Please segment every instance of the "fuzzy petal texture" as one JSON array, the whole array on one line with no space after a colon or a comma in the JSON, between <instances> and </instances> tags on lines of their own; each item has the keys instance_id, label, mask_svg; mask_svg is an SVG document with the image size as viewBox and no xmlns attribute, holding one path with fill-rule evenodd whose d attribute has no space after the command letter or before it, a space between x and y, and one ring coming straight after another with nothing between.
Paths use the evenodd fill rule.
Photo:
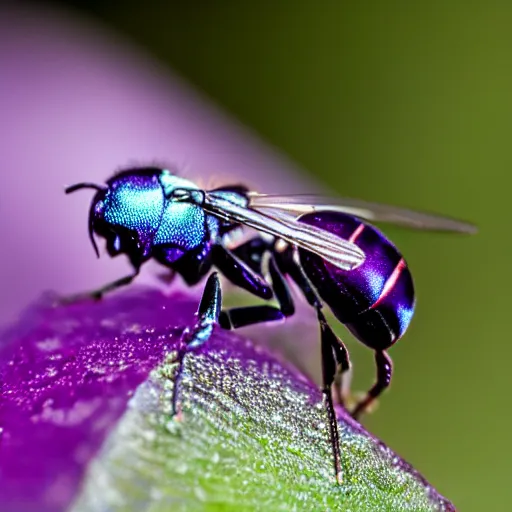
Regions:
<instances>
[{"instance_id":1,"label":"fuzzy petal texture","mask_svg":"<svg viewBox=\"0 0 512 512\"><path fill-rule=\"evenodd\" d=\"M98 302L87 301L67 306L52 306L52 296L29 308L12 328L4 332L0 341L0 500L3 512L222 510L349 510L353 511L456 510L451 503L437 493L420 474L348 416L341 407L338 411L345 479L343 486L335 485L325 412L320 391L307 378L242 337L216 327L207 343L188 352L180 365L177 359L183 327L193 325L197 302L182 295L166 296L157 291L134 288ZM175 392L179 415L171 412Z\"/></svg>"}]
</instances>

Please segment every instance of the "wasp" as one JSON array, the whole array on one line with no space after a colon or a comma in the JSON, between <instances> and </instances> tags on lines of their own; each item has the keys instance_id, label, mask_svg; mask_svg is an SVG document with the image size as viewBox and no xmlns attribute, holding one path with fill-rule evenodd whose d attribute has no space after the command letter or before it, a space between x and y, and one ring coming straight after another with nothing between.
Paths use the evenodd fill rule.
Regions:
<instances>
[{"instance_id":1,"label":"wasp","mask_svg":"<svg viewBox=\"0 0 512 512\"><path fill-rule=\"evenodd\" d=\"M256 193L239 184L206 190L166 169L152 167L127 169L116 174L103 185L80 183L66 188L66 194L85 188L97 190L90 205L88 226L90 239L98 257L95 235L105 238L107 252L112 257L125 253L134 269L132 273L90 293L97 298L132 281L146 261L153 259L182 277L188 285L198 284L214 268L233 284L266 301L275 299L278 307L266 304L222 310L218 273L210 274L200 308L218 311L212 316L223 328L234 329L262 322L281 320L294 314L294 305L288 282L293 281L316 312L320 328L324 403L327 411L335 474L339 484L342 480L339 435L332 395L333 382L339 382L351 366L348 352L342 340L334 332L324 316L324 305L328 306L333 314L361 342L375 352L376 382L351 412L357 419L390 384L394 367L387 351L407 330L415 310L415 295L412 276L405 260L393 243L370 222L388 222L413 228L474 234L475 227L467 223L435 215L351 199L333 199L311 194L289 196ZM231 234L245 228L253 228L254 236L230 249Z\"/></svg>"}]
</instances>

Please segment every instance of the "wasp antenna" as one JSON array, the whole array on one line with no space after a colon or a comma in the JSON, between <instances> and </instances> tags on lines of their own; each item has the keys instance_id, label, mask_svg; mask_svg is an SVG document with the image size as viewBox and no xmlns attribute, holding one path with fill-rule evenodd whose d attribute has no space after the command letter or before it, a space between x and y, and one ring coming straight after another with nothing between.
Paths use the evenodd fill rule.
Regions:
<instances>
[{"instance_id":1,"label":"wasp antenna","mask_svg":"<svg viewBox=\"0 0 512 512\"><path fill-rule=\"evenodd\" d=\"M65 193L68 194L84 188L94 189L98 191L106 191L105 187L92 183L83 182L85 183L80 183L70 186L65 189Z\"/></svg>"},{"instance_id":2,"label":"wasp antenna","mask_svg":"<svg viewBox=\"0 0 512 512\"><path fill-rule=\"evenodd\" d=\"M93 227L94 211L96 201L99 192L104 192L108 189L94 183L84 182L70 186L65 189L65 193L69 194L81 189L87 188L96 190L98 192L92 202L89 215L89 226L88 224L89 237L93 246L95 252L98 258L100 257L99 249L98 248L94 236L94 225Z\"/></svg>"}]
</instances>

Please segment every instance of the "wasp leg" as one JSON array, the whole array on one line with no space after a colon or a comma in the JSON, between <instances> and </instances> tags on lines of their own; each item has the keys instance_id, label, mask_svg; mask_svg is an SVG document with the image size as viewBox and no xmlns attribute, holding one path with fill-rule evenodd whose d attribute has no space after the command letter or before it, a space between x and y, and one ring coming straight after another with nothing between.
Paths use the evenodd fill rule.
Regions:
<instances>
[{"instance_id":1,"label":"wasp leg","mask_svg":"<svg viewBox=\"0 0 512 512\"><path fill-rule=\"evenodd\" d=\"M230 281L237 286L242 288L259 297L267 300L271 299L273 295L271 286L263 277L253 270L250 266L227 249L220 245L215 245L212 249L212 262L222 273Z\"/></svg>"},{"instance_id":2,"label":"wasp leg","mask_svg":"<svg viewBox=\"0 0 512 512\"><path fill-rule=\"evenodd\" d=\"M390 384L393 371L393 366L392 361L388 354L384 351L375 351L375 359L377 370L377 379L375 384L368 392L365 398L359 402L351 413L354 418L358 419L360 415L366 411L369 407L377 398Z\"/></svg>"},{"instance_id":3,"label":"wasp leg","mask_svg":"<svg viewBox=\"0 0 512 512\"><path fill-rule=\"evenodd\" d=\"M222 297L221 288L217 272L213 272L209 277L205 286L201 300L196 314L197 320L193 327L187 327L183 332L180 340L182 347L179 352L177 360L178 364L178 368L174 380L174 390L172 401L172 407L173 417L179 413L178 395L177 390L182 379L183 361L187 353L196 348L201 346L208 341L213 331L214 325L219 323L219 317L221 312L222 302Z\"/></svg>"},{"instance_id":4,"label":"wasp leg","mask_svg":"<svg viewBox=\"0 0 512 512\"><path fill-rule=\"evenodd\" d=\"M274 292L280 307L265 305L259 305L236 308L232 308L221 313L220 320L220 324L223 328L230 329L234 329L265 322L281 320L288 316L294 315L294 305L289 291L283 277L271 258L269 266Z\"/></svg>"},{"instance_id":5,"label":"wasp leg","mask_svg":"<svg viewBox=\"0 0 512 512\"><path fill-rule=\"evenodd\" d=\"M222 312L220 320L221 326L227 329L233 329L265 322L280 320L286 317L293 315L295 310L292 298L287 284L276 263L272 254L270 254L269 267L269 272L272 284L272 290L278 302L279 307L264 305L251 306L239 308L233 308ZM249 265L246 260L251 258L253 262L257 262L261 270L261 259L263 253L259 254L261 247L259 243L260 240L256 238L248 242L251 246L244 245L247 249L254 248L259 252L256 253L259 258L252 258L248 249L243 259L239 260L242 265Z\"/></svg>"},{"instance_id":6,"label":"wasp leg","mask_svg":"<svg viewBox=\"0 0 512 512\"><path fill-rule=\"evenodd\" d=\"M196 314L197 320L195 324L192 328L186 328L183 332L181 340L185 345L185 351L198 347L205 343L209 338L215 324L219 324L219 318L221 313L222 301L222 296L220 284L217 272L213 272L209 277L205 286L202 297Z\"/></svg>"},{"instance_id":7,"label":"wasp leg","mask_svg":"<svg viewBox=\"0 0 512 512\"><path fill-rule=\"evenodd\" d=\"M289 275L299 288L310 305L316 308L322 335L326 335L331 342L337 364L337 370L334 379L334 389L336 400L340 405L345 406L346 385L346 379L347 373L350 369L350 362L348 352L342 340L333 332L321 310L323 305L321 300L302 268L294 259L293 248L289 248L282 253L275 252L277 263L284 274Z\"/></svg>"},{"instance_id":8,"label":"wasp leg","mask_svg":"<svg viewBox=\"0 0 512 512\"><path fill-rule=\"evenodd\" d=\"M263 255L270 249L271 245L260 237L256 237L251 239L232 250L233 254L241 260L245 262L250 268L258 274L262 276L262 265Z\"/></svg>"},{"instance_id":9,"label":"wasp leg","mask_svg":"<svg viewBox=\"0 0 512 512\"><path fill-rule=\"evenodd\" d=\"M284 319L285 317L278 307L263 305L256 305L254 306L250 306L230 309L222 311L219 322L224 329L235 329L264 322L275 321Z\"/></svg>"},{"instance_id":10,"label":"wasp leg","mask_svg":"<svg viewBox=\"0 0 512 512\"><path fill-rule=\"evenodd\" d=\"M337 366L335 375L333 379L333 383L337 394L338 403L344 406L344 402L342 390L337 387L342 385L342 376L351 369L351 365L348 350L341 339L333 331L322 312L321 309L317 309L317 314L321 330L321 337L327 340L331 345Z\"/></svg>"},{"instance_id":11,"label":"wasp leg","mask_svg":"<svg viewBox=\"0 0 512 512\"><path fill-rule=\"evenodd\" d=\"M209 277L205 286L200 304L197 313L196 313L199 318L199 323L202 325L207 324L218 323L222 304L222 295L220 283L217 272L213 272Z\"/></svg>"},{"instance_id":12,"label":"wasp leg","mask_svg":"<svg viewBox=\"0 0 512 512\"><path fill-rule=\"evenodd\" d=\"M86 292L76 294L65 297L59 300L61 303L66 304L76 302L82 300L89 299L100 300L105 294L127 285L131 283L140 272L140 268L135 268L134 273L120 278L97 289Z\"/></svg>"},{"instance_id":13,"label":"wasp leg","mask_svg":"<svg viewBox=\"0 0 512 512\"><path fill-rule=\"evenodd\" d=\"M262 266L264 254L269 253L268 269L272 285L273 292L279 304L279 308L285 317L292 316L295 311L292 297L287 283L277 263L275 255L272 249L272 244L259 237L255 237L233 250L234 254L260 276L263 276L263 270Z\"/></svg>"},{"instance_id":14,"label":"wasp leg","mask_svg":"<svg viewBox=\"0 0 512 512\"><path fill-rule=\"evenodd\" d=\"M321 331L323 386L322 390L326 409L328 415L331 443L334 459L334 465L336 478L338 483L342 483L342 473L339 435L337 427L337 421L332 398L332 388L336 383L338 377L341 383L341 376L350 369L350 363L348 351L342 341L334 332L328 323L320 308L318 308L317 313Z\"/></svg>"},{"instance_id":15,"label":"wasp leg","mask_svg":"<svg viewBox=\"0 0 512 512\"><path fill-rule=\"evenodd\" d=\"M293 249L290 247L283 252L274 252L277 264L284 275L289 275L291 278L299 288L309 304L317 309L322 307L322 302L300 265L294 260L294 254Z\"/></svg>"},{"instance_id":16,"label":"wasp leg","mask_svg":"<svg viewBox=\"0 0 512 512\"><path fill-rule=\"evenodd\" d=\"M292 316L295 312L295 308L291 294L288 285L275 260L275 256L271 255L269 262L269 272L275 296L279 304L279 308L285 317Z\"/></svg>"}]
</instances>

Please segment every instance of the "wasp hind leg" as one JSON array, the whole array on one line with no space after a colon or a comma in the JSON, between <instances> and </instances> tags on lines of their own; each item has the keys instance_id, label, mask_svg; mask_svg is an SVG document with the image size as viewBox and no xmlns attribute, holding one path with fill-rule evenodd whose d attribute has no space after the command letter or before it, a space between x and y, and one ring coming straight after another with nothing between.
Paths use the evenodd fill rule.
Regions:
<instances>
[{"instance_id":1,"label":"wasp hind leg","mask_svg":"<svg viewBox=\"0 0 512 512\"><path fill-rule=\"evenodd\" d=\"M338 423L332 396L332 389L337 377L348 371L350 367L350 364L348 352L343 343L335 334L327 322L320 308L318 308L317 313L321 331L321 341L322 381L322 392L325 408L327 413L330 439L333 456L335 474L337 483L341 485L343 481L343 474L341 462L341 457L340 440L338 428Z\"/></svg>"},{"instance_id":2,"label":"wasp hind leg","mask_svg":"<svg viewBox=\"0 0 512 512\"><path fill-rule=\"evenodd\" d=\"M356 406L351 413L354 419L358 419L363 413L367 411L380 395L384 391L389 387L391 381L393 370L393 366L392 361L388 354L384 351L375 351L375 361L377 369L377 378L375 383L365 396Z\"/></svg>"},{"instance_id":3,"label":"wasp hind leg","mask_svg":"<svg viewBox=\"0 0 512 512\"><path fill-rule=\"evenodd\" d=\"M350 369L350 361L348 351L342 341L334 332L328 323L322 311L323 306L320 298L299 264L294 261L292 250L288 250L283 253L276 253L277 263L283 274L289 275L299 288L310 305L315 308L320 328L321 341L322 385L321 389L325 408L328 420L329 436L333 457L334 470L337 483L341 485L343 480L343 473L341 461L340 436L338 429L338 423L332 394L333 386L339 397L339 402L344 406L340 390L344 377Z\"/></svg>"},{"instance_id":4,"label":"wasp hind leg","mask_svg":"<svg viewBox=\"0 0 512 512\"><path fill-rule=\"evenodd\" d=\"M333 331L322 312L323 306L321 299L300 265L294 259L293 249L289 248L286 251L276 254L276 261L283 274L288 275L296 284L309 304L316 309L321 332L321 336L329 340L337 363L336 372L333 378L333 385L336 402L344 407L346 406L346 398L349 393L346 389L349 387L351 366L348 351L343 342Z\"/></svg>"}]
</instances>

